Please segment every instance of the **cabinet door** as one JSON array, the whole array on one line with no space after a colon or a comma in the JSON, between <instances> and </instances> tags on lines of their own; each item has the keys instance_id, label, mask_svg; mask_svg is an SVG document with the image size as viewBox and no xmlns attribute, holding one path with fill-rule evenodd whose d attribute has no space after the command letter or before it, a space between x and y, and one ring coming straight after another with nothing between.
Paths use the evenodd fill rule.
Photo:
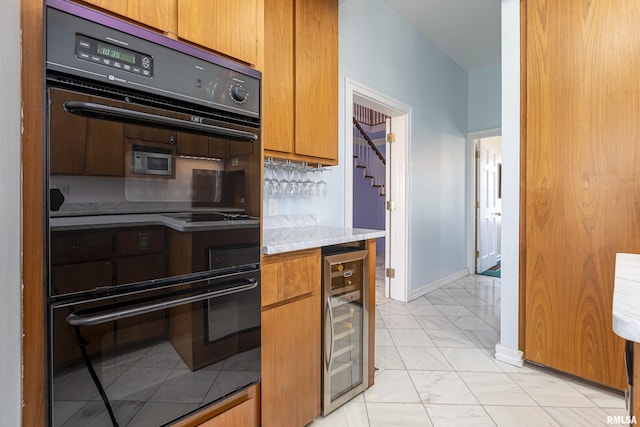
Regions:
<instances>
[{"instance_id":1,"label":"cabinet door","mask_svg":"<svg viewBox=\"0 0 640 427\"><path fill-rule=\"evenodd\" d=\"M178 21L177 36L184 39L250 64L255 64L257 60L259 23L258 18L258 0L178 0Z\"/></svg>"},{"instance_id":2,"label":"cabinet door","mask_svg":"<svg viewBox=\"0 0 640 427\"><path fill-rule=\"evenodd\" d=\"M86 140L86 155L85 172L88 175L105 176L124 176L124 156L123 133L123 124L118 122L94 119L87 121ZM106 105L117 107L121 106L121 103L113 102L103 98L98 98L90 97L88 102L94 102Z\"/></svg>"},{"instance_id":3,"label":"cabinet door","mask_svg":"<svg viewBox=\"0 0 640 427\"><path fill-rule=\"evenodd\" d=\"M183 155L205 157L209 154L209 149L208 138L205 136L191 134L180 132L178 134L178 140L176 148L177 153Z\"/></svg>"},{"instance_id":4,"label":"cabinet door","mask_svg":"<svg viewBox=\"0 0 640 427\"><path fill-rule=\"evenodd\" d=\"M321 367L320 350L320 295L313 296L264 311L262 315L262 398L262 427L285 426L302 426L307 424L320 414L320 373Z\"/></svg>"},{"instance_id":5,"label":"cabinet door","mask_svg":"<svg viewBox=\"0 0 640 427\"><path fill-rule=\"evenodd\" d=\"M198 427L251 427L257 425L255 403L255 399L251 399L237 405L217 416L203 423L198 425Z\"/></svg>"},{"instance_id":6,"label":"cabinet door","mask_svg":"<svg viewBox=\"0 0 640 427\"><path fill-rule=\"evenodd\" d=\"M266 76L263 80L263 146L265 150L271 150L286 153L294 153L294 50L293 46L294 34L293 0L265 0L264 9L264 75Z\"/></svg>"},{"instance_id":7,"label":"cabinet door","mask_svg":"<svg viewBox=\"0 0 640 427\"><path fill-rule=\"evenodd\" d=\"M103 9L165 32L170 32L172 28L172 16L175 16L175 0L156 0L152 1L136 0L84 0L83 3L88 3Z\"/></svg>"},{"instance_id":8,"label":"cabinet door","mask_svg":"<svg viewBox=\"0 0 640 427\"><path fill-rule=\"evenodd\" d=\"M87 101L89 97L84 96L58 89L50 89L49 94L49 104L51 119L49 125L50 157L50 174L81 175L85 173L85 142L87 123L87 119L82 117L67 113L64 109L64 103L71 100L80 101Z\"/></svg>"},{"instance_id":9,"label":"cabinet door","mask_svg":"<svg viewBox=\"0 0 640 427\"><path fill-rule=\"evenodd\" d=\"M640 115L640 63L636 52L640 42L640 3L636 0L617 0L590 2L579 0L528 0L522 11L526 20L525 96L526 121L523 125L526 170L521 187L525 190L522 230L526 244L521 281L524 287L524 352L528 360L598 383L622 390L626 385L623 358L624 341L613 333L611 316L615 254L619 252L640 252L640 211L638 207L638 171L640 167L640 128L637 123ZM616 29L601 32L598 37L584 37L599 28Z\"/></svg>"},{"instance_id":10,"label":"cabinet door","mask_svg":"<svg viewBox=\"0 0 640 427\"><path fill-rule=\"evenodd\" d=\"M321 262L320 251L316 250L303 251L292 254L285 254L281 256L265 257L262 268L263 281L262 292L262 306L267 307L272 304L280 303L290 299L302 297L311 293L319 294L321 275L320 268Z\"/></svg>"},{"instance_id":11,"label":"cabinet door","mask_svg":"<svg viewBox=\"0 0 640 427\"><path fill-rule=\"evenodd\" d=\"M337 0L295 0L295 52L296 64L295 87L295 154L333 160L337 160L338 156L338 11Z\"/></svg>"}]
</instances>

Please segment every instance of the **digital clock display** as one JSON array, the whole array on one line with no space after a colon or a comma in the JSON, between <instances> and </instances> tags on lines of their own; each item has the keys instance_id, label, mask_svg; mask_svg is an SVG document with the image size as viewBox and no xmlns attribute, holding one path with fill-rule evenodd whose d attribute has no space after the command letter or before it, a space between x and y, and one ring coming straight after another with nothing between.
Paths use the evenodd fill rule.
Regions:
<instances>
[{"instance_id":1,"label":"digital clock display","mask_svg":"<svg viewBox=\"0 0 640 427\"><path fill-rule=\"evenodd\" d=\"M107 44L101 43L97 43L97 53L108 57L116 59L133 64L137 63L136 62L136 56L133 52L120 48Z\"/></svg>"}]
</instances>

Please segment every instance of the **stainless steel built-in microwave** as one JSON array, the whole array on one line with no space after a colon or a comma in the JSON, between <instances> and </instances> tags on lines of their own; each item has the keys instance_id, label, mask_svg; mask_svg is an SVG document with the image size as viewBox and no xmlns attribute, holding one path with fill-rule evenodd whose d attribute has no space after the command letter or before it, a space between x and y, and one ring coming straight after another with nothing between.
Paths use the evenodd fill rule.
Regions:
<instances>
[{"instance_id":1,"label":"stainless steel built-in microwave","mask_svg":"<svg viewBox=\"0 0 640 427\"><path fill-rule=\"evenodd\" d=\"M173 156L170 154L142 151L132 151L133 159L133 174L155 175L170 176L173 174Z\"/></svg>"}]
</instances>

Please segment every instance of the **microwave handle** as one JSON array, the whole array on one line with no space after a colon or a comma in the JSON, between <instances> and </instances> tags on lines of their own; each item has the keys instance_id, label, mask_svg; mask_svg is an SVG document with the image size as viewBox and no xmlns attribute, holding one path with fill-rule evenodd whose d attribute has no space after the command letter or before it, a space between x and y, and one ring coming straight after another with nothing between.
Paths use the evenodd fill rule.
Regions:
<instances>
[{"instance_id":1,"label":"microwave handle","mask_svg":"<svg viewBox=\"0 0 640 427\"><path fill-rule=\"evenodd\" d=\"M106 120L110 120L142 125L154 125L166 128L181 130L186 132L215 135L232 138L243 141L255 141L259 137L254 133L202 123L195 122L159 115L94 103L81 101L68 101L64 103L64 109L69 112L80 116Z\"/></svg>"},{"instance_id":2,"label":"microwave handle","mask_svg":"<svg viewBox=\"0 0 640 427\"><path fill-rule=\"evenodd\" d=\"M256 288L259 283L255 280L249 280L249 282L235 287L191 296L175 300L164 301L133 308L114 311L107 313L87 316L83 316L72 313L67 316L66 321L70 326L91 326L148 313L174 307L181 305L224 296L240 292L248 291Z\"/></svg>"}]
</instances>

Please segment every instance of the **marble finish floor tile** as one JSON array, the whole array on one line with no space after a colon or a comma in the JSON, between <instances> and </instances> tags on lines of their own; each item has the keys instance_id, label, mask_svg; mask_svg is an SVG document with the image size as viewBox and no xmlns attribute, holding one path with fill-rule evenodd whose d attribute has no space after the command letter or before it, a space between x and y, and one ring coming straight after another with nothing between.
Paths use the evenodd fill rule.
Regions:
<instances>
[{"instance_id":1,"label":"marble finish floor tile","mask_svg":"<svg viewBox=\"0 0 640 427\"><path fill-rule=\"evenodd\" d=\"M383 315L411 315L410 310L401 302L392 300L384 304L376 307L377 312Z\"/></svg>"},{"instance_id":2,"label":"marble finish floor tile","mask_svg":"<svg viewBox=\"0 0 640 427\"><path fill-rule=\"evenodd\" d=\"M364 402L356 402L350 401L329 414L325 417L321 416L317 418L308 425L312 427L358 427L369 426L369 419L368 419L366 406Z\"/></svg>"},{"instance_id":3,"label":"marble finish floor tile","mask_svg":"<svg viewBox=\"0 0 640 427\"><path fill-rule=\"evenodd\" d=\"M409 403L370 403L366 404L370 427L405 427L409 426L422 427L429 427L433 426L423 404Z\"/></svg>"},{"instance_id":4,"label":"marble finish floor tile","mask_svg":"<svg viewBox=\"0 0 640 427\"><path fill-rule=\"evenodd\" d=\"M477 400L471 392L464 382L456 372L434 371L409 371L422 402L426 404L478 404Z\"/></svg>"},{"instance_id":5,"label":"marble finish floor tile","mask_svg":"<svg viewBox=\"0 0 640 427\"><path fill-rule=\"evenodd\" d=\"M442 348L476 348L476 346L463 331L456 329L454 330L436 330L428 331L428 335L437 347Z\"/></svg>"},{"instance_id":6,"label":"marble finish floor tile","mask_svg":"<svg viewBox=\"0 0 640 427\"><path fill-rule=\"evenodd\" d=\"M459 329L445 316L441 315L431 315L427 316L423 315L415 316L416 320L423 329L429 332L434 331L451 330L455 331Z\"/></svg>"},{"instance_id":7,"label":"marble finish floor tile","mask_svg":"<svg viewBox=\"0 0 640 427\"><path fill-rule=\"evenodd\" d=\"M383 313L382 317L388 329L399 329L397 328L406 329L421 329L422 327L414 317L415 316L389 315L384 315Z\"/></svg>"},{"instance_id":8,"label":"marble finish floor tile","mask_svg":"<svg viewBox=\"0 0 640 427\"><path fill-rule=\"evenodd\" d=\"M375 328L375 346L395 346L394 342L391 337L389 330L385 328Z\"/></svg>"},{"instance_id":9,"label":"marble finish floor tile","mask_svg":"<svg viewBox=\"0 0 640 427\"><path fill-rule=\"evenodd\" d=\"M407 370L426 370L433 371L452 370L451 366L438 348L432 347L398 347L398 350Z\"/></svg>"},{"instance_id":10,"label":"marble finish floor tile","mask_svg":"<svg viewBox=\"0 0 640 427\"><path fill-rule=\"evenodd\" d=\"M406 369L402 359L395 346L376 346L375 351L375 366L379 369Z\"/></svg>"},{"instance_id":11,"label":"marble finish floor tile","mask_svg":"<svg viewBox=\"0 0 640 427\"><path fill-rule=\"evenodd\" d=\"M519 406L538 406L536 402L506 374L502 373L470 372L458 372L462 379L481 404L486 405Z\"/></svg>"},{"instance_id":12,"label":"marble finish floor tile","mask_svg":"<svg viewBox=\"0 0 640 427\"><path fill-rule=\"evenodd\" d=\"M484 408L494 421L498 427L547 427L557 427L562 426L541 407L523 407L501 406L484 406Z\"/></svg>"},{"instance_id":13,"label":"marble finish floor tile","mask_svg":"<svg viewBox=\"0 0 640 427\"><path fill-rule=\"evenodd\" d=\"M311 425L315 427L426 426L497 426L501 427L554 426L607 426L607 416L624 416L625 412L622 394L531 364L517 367L495 359L495 345L499 340L500 318L500 279L483 276L470 275L445 285L439 289L406 303L387 301L378 306L375 314L376 342L376 370L372 387L326 417L319 417ZM75 416L80 412L73 406L64 407L68 416Z\"/></svg>"},{"instance_id":14,"label":"marble finish floor tile","mask_svg":"<svg viewBox=\"0 0 640 427\"><path fill-rule=\"evenodd\" d=\"M479 427L491 427L496 425L481 405L437 405L429 404L425 406L434 427L468 426Z\"/></svg>"},{"instance_id":15,"label":"marble finish floor tile","mask_svg":"<svg viewBox=\"0 0 640 427\"><path fill-rule=\"evenodd\" d=\"M455 318L449 317L452 323L460 329L466 331L491 331L496 330L477 316L461 316Z\"/></svg>"},{"instance_id":16,"label":"marble finish floor tile","mask_svg":"<svg viewBox=\"0 0 640 427\"><path fill-rule=\"evenodd\" d=\"M546 411L562 426L588 427L601 426L610 426L614 423L607 421L609 416L621 415L625 415L621 410L619 414L612 414L600 408L546 408Z\"/></svg>"},{"instance_id":17,"label":"marble finish floor tile","mask_svg":"<svg viewBox=\"0 0 640 427\"><path fill-rule=\"evenodd\" d=\"M460 316L472 316L475 314L469 310L461 305L435 305L435 307L444 315L448 317L452 317L456 318Z\"/></svg>"},{"instance_id":18,"label":"marble finish floor tile","mask_svg":"<svg viewBox=\"0 0 640 427\"><path fill-rule=\"evenodd\" d=\"M563 379L544 374L518 374L508 374L512 379L536 401L540 406L559 407L594 407L597 405L579 392L565 381Z\"/></svg>"},{"instance_id":19,"label":"marble finish floor tile","mask_svg":"<svg viewBox=\"0 0 640 427\"><path fill-rule=\"evenodd\" d=\"M392 345L401 346L428 347L434 347L435 345L424 330L420 329L391 329L389 332L392 343Z\"/></svg>"},{"instance_id":20,"label":"marble finish floor tile","mask_svg":"<svg viewBox=\"0 0 640 427\"><path fill-rule=\"evenodd\" d=\"M374 385L364 392L366 402L406 403L419 403L420 399L415 387L408 372L404 370L385 370L380 372L376 375Z\"/></svg>"},{"instance_id":21,"label":"marble finish floor tile","mask_svg":"<svg viewBox=\"0 0 640 427\"><path fill-rule=\"evenodd\" d=\"M502 372L493 359L487 356L485 352L479 349L467 348L441 348L440 350L451 366L458 372Z\"/></svg>"}]
</instances>

